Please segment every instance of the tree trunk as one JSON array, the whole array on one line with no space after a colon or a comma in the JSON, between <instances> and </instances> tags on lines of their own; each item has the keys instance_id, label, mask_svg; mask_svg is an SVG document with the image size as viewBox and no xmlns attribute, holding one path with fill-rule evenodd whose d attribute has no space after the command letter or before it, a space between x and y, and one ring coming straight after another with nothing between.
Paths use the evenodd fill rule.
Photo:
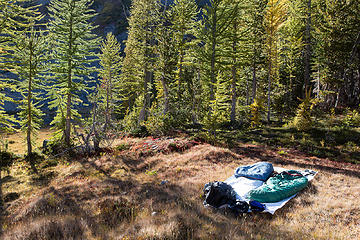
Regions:
<instances>
[{"instance_id":1,"label":"tree trunk","mask_svg":"<svg viewBox=\"0 0 360 240\"><path fill-rule=\"evenodd\" d=\"M150 102L150 96L149 89L148 87L151 81L152 75L151 71L145 70L144 83L144 99L142 108L140 112L139 117L138 124L140 124L145 121L147 117L147 113Z\"/></svg>"},{"instance_id":2,"label":"tree trunk","mask_svg":"<svg viewBox=\"0 0 360 240\"><path fill-rule=\"evenodd\" d=\"M232 83L231 87L232 91L232 96L231 113L230 118L231 122L235 122L236 118L236 108L237 100L236 77L236 66L233 66L232 69Z\"/></svg>"},{"instance_id":3,"label":"tree trunk","mask_svg":"<svg viewBox=\"0 0 360 240\"><path fill-rule=\"evenodd\" d=\"M268 83L268 101L267 106L268 104L267 121L270 122L271 120L271 90L272 74L272 64L271 60L272 62L271 58L269 62L269 66ZM270 55L271 57L271 52Z\"/></svg>"},{"instance_id":4,"label":"tree trunk","mask_svg":"<svg viewBox=\"0 0 360 240\"><path fill-rule=\"evenodd\" d=\"M165 76L162 76L161 81L163 86L164 92L164 105L163 114L166 115L168 113L169 109L169 91L168 86L165 79Z\"/></svg>"},{"instance_id":5,"label":"tree trunk","mask_svg":"<svg viewBox=\"0 0 360 240\"><path fill-rule=\"evenodd\" d=\"M307 14L308 12L306 28L305 33L305 47L304 72L304 89L305 91L303 93L304 95L308 88L310 83L311 63L310 64L311 58L311 20L311 0L308 0L307 5Z\"/></svg>"},{"instance_id":6,"label":"tree trunk","mask_svg":"<svg viewBox=\"0 0 360 240\"><path fill-rule=\"evenodd\" d=\"M181 89L183 74L183 68L184 54L181 49L180 54L179 70L178 81L178 101L180 101L181 97L182 94Z\"/></svg>"},{"instance_id":7,"label":"tree trunk","mask_svg":"<svg viewBox=\"0 0 360 240\"><path fill-rule=\"evenodd\" d=\"M212 50L211 61L211 70L210 95L210 100L214 100L215 99L214 86L216 82L215 70L216 54L216 44L217 44L216 40L217 20L216 16L216 12L215 9L213 14L212 21L212 45L211 52ZM211 108L210 111L211 113Z\"/></svg>"},{"instance_id":8,"label":"tree trunk","mask_svg":"<svg viewBox=\"0 0 360 240\"><path fill-rule=\"evenodd\" d=\"M105 122L104 131L106 131L109 124L110 124L111 118L110 102L111 96L111 74L110 72L107 80L106 83L106 103L105 118Z\"/></svg>"},{"instance_id":9,"label":"tree trunk","mask_svg":"<svg viewBox=\"0 0 360 240\"><path fill-rule=\"evenodd\" d=\"M31 138L32 124L32 108L31 104L32 94L32 61L33 53L32 48L32 44L30 41L30 51L29 58L30 56L29 65L29 78L28 87L27 106L28 110L27 123L28 124L27 129L27 150L28 156L31 156L32 150Z\"/></svg>"},{"instance_id":10,"label":"tree trunk","mask_svg":"<svg viewBox=\"0 0 360 240\"><path fill-rule=\"evenodd\" d=\"M256 72L256 65L255 60L254 58L253 67L253 71L252 86L252 95L251 104L254 103L254 102L256 98L257 85Z\"/></svg>"},{"instance_id":11,"label":"tree trunk","mask_svg":"<svg viewBox=\"0 0 360 240\"><path fill-rule=\"evenodd\" d=\"M248 78L248 74L245 78L246 84L246 105L249 106L250 104L250 86Z\"/></svg>"},{"instance_id":12,"label":"tree trunk","mask_svg":"<svg viewBox=\"0 0 360 240\"><path fill-rule=\"evenodd\" d=\"M232 82L231 86L232 92L232 98L231 111L230 118L231 122L235 122L236 118L236 113L237 95L237 90L236 86L237 78L236 72L237 70L236 65L237 61L236 56L237 50L236 43L237 45L236 38L236 37L233 40L233 52L234 56L233 57L232 76ZM237 29L237 23L238 22L234 21L233 29L236 36Z\"/></svg>"},{"instance_id":13,"label":"tree trunk","mask_svg":"<svg viewBox=\"0 0 360 240\"><path fill-rule=\"evenodd\" d=\"M197 88L196 90L193 83L192 96L192 120L193 124L197 124L197 114L195 113L199 112L196 110L198 110L198 106L196 96L196 92ZM201 78L200 69L197 69L197 80L199 84L201 82ZM201 91L200 88L199 91Z\"/></svg>"},{"instance_id":14,"label":"tree trunk","mask_svg":"<svg viewBox=\"0 0 360 240\"><path fill-rule=\"evenodd\" d=\"M65 130L64 134L65 136L65 143L67 147L70 147L71 143L71 135L70 137L71 131L71 98L72 78L72 60L70 56L69 57L68 62L68 66L67 87L68 88L67 99L66 109ZM72 42L73 40L72 17L69 24L70 26L70 31L68 42L69 40L69 51L73 50Z\"/></svg>"}]
</instances>

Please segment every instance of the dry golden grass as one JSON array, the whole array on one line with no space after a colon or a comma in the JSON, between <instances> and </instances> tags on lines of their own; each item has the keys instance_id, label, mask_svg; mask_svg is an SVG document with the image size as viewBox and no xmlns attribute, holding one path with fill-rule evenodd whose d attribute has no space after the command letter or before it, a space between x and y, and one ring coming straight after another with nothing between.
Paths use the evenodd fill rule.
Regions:
<instances>
[{"instance_id":1,"label":"dry golden grass","mask_svg":"<svg viewBox=\"0 0 360 240\"><path fill-rule=\"evenodd\" d=\"M26 166L19 164L12 169L12 180L4 183L4 193L19 192L21 197L7 206L5 239L230 239L360 239L360 172L357 165L326 162L322 165L322 159L308 159L295 151L283 156L263 147L252 145L240 145L233 150L201 144L181 153L175 152L168 154L159 153L149 157L140 157L130 149L122 151L118 150L87 159L76 159L70 162L61 162L58 166L44 169L42 173L55 172L47 182L40 184L30 175ZM273 215L264 213L246 214L236 217L225 211L214 211L203 207L202 189L205 183L216 180L224 180L232 175L237 166L265 160L272 162L277 166L292 169L309 168L320 172L308 187ZM123 139L117 144L140 144L141 139ZM164 180L169 180L164 185L159 184Z\"/></svg>"},{"instance_id":2,"label":"dry golden grass","mask_svg":"<svg viewBox=\"0 0 360 240\"><path fill-rule=\"evenodd\" d=\"M20 132L12 134L8 134L4 136L4 139L9 141L9 151L14 153L17 154L25 154L26 152L26 146L25 137L24 133ZM38 134L37 138L36 139L36 146L34 147L38 148L41 147L44 140L47 139L51 138L53 131L49 129L41 129Z\"/></svg>"}]
</instances>

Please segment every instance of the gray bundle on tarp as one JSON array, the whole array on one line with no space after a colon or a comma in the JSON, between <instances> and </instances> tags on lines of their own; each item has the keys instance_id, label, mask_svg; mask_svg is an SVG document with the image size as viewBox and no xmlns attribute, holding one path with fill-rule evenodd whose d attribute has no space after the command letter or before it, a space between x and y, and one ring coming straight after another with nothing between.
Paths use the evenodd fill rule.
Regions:
<instances>
[{"instance_id":1,"label":"gray bundle on tarp","mask_svg":"<svg viewBox=\"0 0 360 240\"><path fill-rule=\"evenodd\" d=\"M237 196L235 192L231 186L223 182L211 182L206 184L203 191L204 191L205 198L204 203L203 201L204 206L210 206L216 208L220 208L226 206L230 208L234 213L243 213L248 211L249 207L249 205L244 201L237 199Z\"/></svg>"}]
</instances>

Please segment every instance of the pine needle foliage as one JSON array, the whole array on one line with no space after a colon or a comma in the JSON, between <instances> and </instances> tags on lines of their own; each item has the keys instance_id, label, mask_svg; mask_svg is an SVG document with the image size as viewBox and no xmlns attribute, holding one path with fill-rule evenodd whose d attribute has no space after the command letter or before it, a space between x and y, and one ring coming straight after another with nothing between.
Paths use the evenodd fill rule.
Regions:
<instances>
[{"instance_id":1,"label":"pine needle foliage","mask_svg":"<svg viewBox=\"0 0 360 240\"><path fill-rule=\"evenodd\" d=\"M100 73L100 85L97 90L98 90L98 96L97 100L100 104L99 105L100 109L103 109L105 114L105 130L111 123L111 117L115 110L116 106L116 102L120 100L117 94L117 90L119 87L120 67L121 69L122 58L120 54L121 48L120 44L112 33L108 33L105 42L104 40L101 46L100 63L101 68Z\"/></svg>"},{"instance_id":2,"label":"pine needle foliage","mask_svg":"<svg viewBox=\"0 0 360 240\"><path fill-rule=\"evenodd\" d=\"M306 98L302 99L300 104L298 107L296 115L291 124L295 128L300 131L306 131L308 130L312 127L313 123L311 115L313 108L316 104L316 100L312 99L311 96L311 88L306 91L305 97Z\"/></svg>"},{"instance_id":3,"label":"pine needle foliage","mask_svg":"<svg viewBox=\"0 0 360 240\"><path fill-rule=\"evenodd\" d=\"M264 20L263 24L266 32L266 45L267 49L268 71L268 102L267 104L268 112L267 118L270 123L271 113L271 95L272 85L274 81L278 82L279 75L278 38L280 28L282 27L286 19L287 13L287 0L269 0L265 12Z\"/></svg>"},{"instance_id":4,"label":"pine needle foliage","mask_svg":"<svg viewBox=\"0 0 360 240\"><path fill-rule=\"evenodd\" d=\"M45 62L47 61L48 53L47 55L48 50L46 40L43 32L35 29L35 27L31 27L31 28L19 34L16 39L16 43L12 54L15 66L15 71L20 79L17 83L17 91L21 93L22 97L19 104L20 110L20 125L23 132L25 132L26 138L28 157L32 154L35 139L42 122L43 113L40 109L42 97L44 97L44 92L40 90L44 88L42 80L43 72L45 69Z\"/></svg>"},{"instance_id":5,"label":"pine needle foliage","mask_svg":"<svg viewBox=\"0 0 360 240\"><path fill-rule=\"evenodd\" d=\"M151 105L151 93L153 89L156 60L155 46L156 42L156 32L160 19L160 13L159 15L160 5L158 1L150 0L134 0L131 9L131 15L128 21L129 21L128 38L126 42L125 55L122 68L122 82L123 96L128 102L129 113L135 109L135 101L141 98L143 102L138 106L136 106L141 108L138 118L138 125L143 123L146 119Z\"/></svg>"},{"instance_id":6,"label":"pine needle foliage","mask_svg":"<svg viewBox=\"0 0 360 240\"><path fill-rule=\"evenodd\" d=\"M222 47L228 33L228 30L237 11L237 5L234 9L233 1L211 0L209 5L205 7L202 29L200 37L205 46L200 50L199 54L200 54L199 58L202 63L202 70L204 73L204 80L206 88L205 90L209 93L207 97L212 102L215 98L215 90L214 88L216 84L219 71L222 66L221 57L225 55Z\"/></svg>"},{"instance_id":7,"label":"pine needle foliage","mask_svg":"<svg viewBox=\"0 0 360 240\"><path fill-rule=\"evenodd\" d=\"M36 21L41 18L40 14L37 10L37 6L23 7L23 3L27 3L29 1L20 0L16 1L0 0L0 71L14 71L14 67L12 63L11 54L14 50L14 41L16 38L19 30L23 30L31 25L31 23ZM5 90L8 91L10 90L15 91L15 85L10 83L9 79L1 78L0 81L0 131L14 131L14 126L18 121L13 117L6 114L4 107L5 101L14 101L10 97L6 96Z\"/></svg>"},{"instance_id":8,"label":"pine needle foliage","mask_svg":"<svg viewBox=\"0 0 360 240\"><path fill-rule=\"evenodd\" d=\"M95 12L89 8L93 2L92 0L55 0L50 2L48 9L50 18L49 27L52 47L50 68L52 83L50 95L52 99L50 103L50 107L56 110L56 115L51 124L58 130L55 134L56 137L63 139L67 146L71 146L71 133L72 125L76 122L80 122L80 115L75 107L83 104L83 99L80 98L81 93L86 93L91 89L89 85L93 80L91 75L95 69L90 65L96 60L95 53L99 40L96 35L92 33L95 27L89 21L95 16Z\"/></svg>"},{"instance_id":9,"label":"pine needle foliage","mask_svg":"<svg viewBox=\"0 0 360 240\"><path fill-rule=\"evenodd\" d=\"M173 103L174 101L172 95L175 95L169 90L173 87L175 76L177 59L176 58L176 43L173 29L169 27L171 21L168 6L164 5L162 7L160 23L157 28L156 35L156 39L157 45L155 51L157 58L157 64L155 74L155 84L157 92L157 99L159 107L162 106L162 112L165 116L169 111L174 109ZM150 116L152 113L150 110Z\"/></svg>"},{"instance_id":10,"label":"pine needle foliage","mask_svg":"<svg viewBox=\"0 0 360 240\"><path fill-rule=\"evenodd\" d=\"M171 28L174 32L175 50L177 53L177 57L176 84L178 101L180 101L180 95L184 90L186 81L184 71L185 73L186 68L193 67L195 63L195 53L196 47L199 42L198 40L200 28L200 24L197 20L199 15L199 10L197 5L194 0L175 0L171 8L170 13L171 21L172 23Z\"/></svg>"},{"instance_id":11,"label":"pine needle foliage","mask_svg":"<svg viewBox=\"0 0 360 240\"><path fill-rule=\"evenodd\" d=\"M210 139L214 139L215 140L217 136L217 132L220 128L221 124L225 123L225 122L229 121L229 106L228 101L229 99L227 94L226 83L222 78L223 77L219 76L214 86L215 88L215 99L210 101L210 106L212 110L205 118L204 121L204 128L208 131Z\"/></svg>"},{"instance_id":12,"label":"pine needle foliage","mask_svg":"<svg viewBox=\"0 0 360 240\"><path fill-rule=\"evenodd\" d=\"M253 103L249 106L250 108L250 113L251 115L250 120L251 128L256 128L261 126L261 115L264 110L264 108L263 101L262 101L259 99L255 99Z\"/></svg>"}]
</instances>

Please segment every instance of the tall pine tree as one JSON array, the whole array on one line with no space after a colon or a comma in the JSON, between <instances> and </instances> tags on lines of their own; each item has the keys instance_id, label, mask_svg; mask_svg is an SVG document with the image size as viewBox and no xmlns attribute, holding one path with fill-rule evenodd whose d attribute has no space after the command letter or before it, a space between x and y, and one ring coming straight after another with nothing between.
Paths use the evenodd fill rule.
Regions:
<instances>
[{"instance_id":1,"label":"tall pine tree","mask_svg":"<svg viewBox=\"0 0 360 240\"><path fill-rule=\"evenodd\" d=\"M126 42L125 55L122 68L122 89L125 90L124 95L124 99L129 101L129 112L134 112L138 119L136 124L141 124L146 120L151 103L151 98L153 89L156 60L155 46L156 42L156 28L158 27L160 15L159 12L160 6L158 1L150 0L134 0L131 9L131 14L129 21L128 38Z\"/></svg>"},{"instance_id":2,"label":"tall pine tree","mask_svg":"<svg viewBox=\"0 0 360 240\"><path fill-rule=\"evenodd\" d=\"M266 45L267 49L268 71L268 88L267 119L269 123L271 119L271 93L273 81L277 81L279 76L279 64L278 39L279 31L281 27L286 19L286 0L269 0L267 6L264 19L264 25L266 32Z\"/></svg>"},{"instance_id":3,"label":"tall pine tree","mask_svg":"<svg viewBox=\"0 0 360 240\"><path fill-rule=\"evenodd\" d=\"M19 30L23 30L24 28L29 27L30 23L39 20L40 16L36 6L23 7L24 2L25 3L29 1L20 0L16 1L0 0L0 70L5 71L14 71L14 67L11 63L11 54L14 50L14 39L16 39ZM0 131L8 131L13 129L13 125L16 121L16 119L8 115L5 111L5 101L12 101L12 99L7 96L5 91L14 90L15 86L10 84L8 78L7 80L3 76L0 80Z\"/></svg>"},{"instance_id":4,"label":"tall pine tree","mask_svg":"<svg viewBox=\"0 0 360 240\"><path fill-rule=\"evenodd\" d=\"M117 88L119 88L119 83L120 71L122 59L120 55L121 47L119 43L115 37L112 33L108 33L105 41L101 44L100 64L102 68L100 71L100 85L98 88L98 99L100 103L100 107L104 110L105 116L105 120L104 131L108 128L111 123L111 117L116 107L116 102L118 99Z\"/></svg>"},{"instance_id":5,"label":"tall pine tree","mask_svg":"<svg viewBox=\"0 0 360 240\"><path fill-rule=\"evenodd\" d=\"M205 7L205 15L204 13L202 32L200 38L204 46L200 52L200 60L202 63L202 69L204 73L204 81L208 94L206 97L207 101L204 101L205 104L209 102L209 113L210 115L212 110L211 106L211 102L215 100L215 94L216 90L214 87L217 81L220 71L223 66L221 59L225 54L223 48L223 44L229 32L229 28L237 11L237 6L235 9L231 1L212 0L209 5Z\"/></svg>"},{"instance_id":6,"label":"tall pine tree","mask_svg":"<svg viewBox=\"0 0 360 240\"><path fill-rule=\"evenodd\" d=\"M41 123L43 114L40 108L43 92L40 90L43 89L41 75L45 68L44 65L47 58L47 54L48 50L45 38L44 33L38 30L34 26L23 32L17 36L13 54L12 53L16 72L19 78L17 90L21 93L22 97L20 104L20 124L22 129L26 135L27 150L28 156L31 156L33 150L34 140Z\"/></svg>"},{"instance_id":7,"label":"tall pine tree","mask_svg":"<svg viewBox=\"0 0 360 240\"><path fill-rule=\"evenodd\" d=\"M97 48L99 40L92 32L94 28L90 22L95 15L94 11L89 8L93 1L91 0L55 0L50 2L48 9L50 13L49 31L53 46L52 57L50 68L52 74L53 84L51 87L51 94L53 99L49 106L56 109L57 114L51 124L55 124L59 130L56 134L61 134L67 147L71 145L71 129L75 120L80 121L78 112L75 107L80 105L83 101L80 97L81 93L86 93L89 88L90 81L85 82L87 76L89 79L93 70L91 65L95 58L95 49Z\"/></svg>"}]
</instances>

